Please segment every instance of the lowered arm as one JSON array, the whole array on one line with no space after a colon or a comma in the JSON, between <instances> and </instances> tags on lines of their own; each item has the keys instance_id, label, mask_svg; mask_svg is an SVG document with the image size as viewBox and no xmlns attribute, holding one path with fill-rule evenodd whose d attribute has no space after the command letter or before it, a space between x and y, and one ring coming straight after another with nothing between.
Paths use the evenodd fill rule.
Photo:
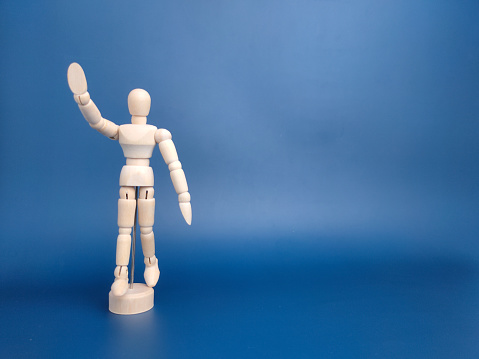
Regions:
<instances>
[{"instance_id":1,"label":"lowered arm","mask_svg":"<svg viewBox=\"0 0 479 359\"><path fill-rule=\"evenodd\" d=\"M87 81L83 70L78 63L73 63L69 66L67 75L69 86L74 95L74 99L83 115L92 128L96 129L99 132L109 138L114 140L118 140L118 134L119 126L112 122L103 118L97 107L91 99L89 94L87 91Z\"/></svg>"},{"instance_id":2,"label":"lowered arm","mask_svg":"<svg viewBox=\"0 0 479 359\"><path fill-rule=\"evenodd\" d=\"M192 215L192 211L190 201L190 195L188 191L188 187L185 175L180 162L178 159L178 155L174 143L173 143L171 134L168 130L162 129L158 129L155 134L155 139L159 146L160 151L165 162L169 167L171 179L178 197L180 209L183 216L188 225L191 225Z\"/></svg>"}]
</instances>

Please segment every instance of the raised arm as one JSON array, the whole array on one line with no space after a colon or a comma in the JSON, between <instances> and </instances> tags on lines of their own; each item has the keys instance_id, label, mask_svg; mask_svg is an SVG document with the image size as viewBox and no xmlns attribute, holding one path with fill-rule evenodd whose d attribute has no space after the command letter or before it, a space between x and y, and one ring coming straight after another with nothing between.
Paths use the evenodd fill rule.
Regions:
<instances>
[{"instance_id":1,"label":"raised arm","mask_svg":"<svg viewBox=\"0 0 479 359\"><path fill-rule=\"evenodd\" d=\"M118 134L119 126L110 121L103 118L99 110L91 99L89 94L87 91L87 81L83 70L78 63L72 63L68 69L67 77L69 86L74 95L74 99L83 115L91 127L95 129L102 134L111 139L116 140L118 139Z\"/></svg>"},{"instance_id":2,"label":"raised arm","mask_svg":"<svg viewBox=\"0 0 479 359\"><path fill-rule=\"evenodd\" d=\"M167 164L170 171L170 176L176 192L178 195L179 204L181 212L186 222L191 226L192 212L190 201L190 196L185 175L178 157L174 142L173 144L171 133L165 129L158 129L155 135L155 139L159 146L160 151L165 162Z\"/></svg>"}]
</instances>

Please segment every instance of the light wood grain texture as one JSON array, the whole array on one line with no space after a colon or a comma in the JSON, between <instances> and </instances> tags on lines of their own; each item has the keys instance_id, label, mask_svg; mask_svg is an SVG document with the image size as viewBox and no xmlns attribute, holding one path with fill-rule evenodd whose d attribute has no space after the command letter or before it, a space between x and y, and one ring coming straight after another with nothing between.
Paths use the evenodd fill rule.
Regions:
<instances>
[{"instance_id":1,"label":"light wood grain texture","mask_svg":"<svg viewBox=\"0 0 479 359\"><path fill-rule=\"evenodd\" d=\"M117 238L116 257L116 264L122 266L127 266L129 263L130 252L131 242L131 235L127 234L119 234Z\"/></svg>"},{"instance_id":2,"label":"light wood grain texture","mask_svg":"<svg viewBox=\"0 0 479 359\"><path fill-rule=\"evenodd\" d=\"M87 105L90 101L90 94L87 92L84 93L80 95L78 95L74 94L74 98L75 102L77 102L78 105Z\"/></svg>"},{"instance_id":3,"label":"light wood grain texture","mask_svg":"<svg viewBox=\"0 0 479 359\"><path fill-rule=\"evenodd\" d=\"M74 94L74 98L78 105L81 112L86 120L90 125L93 128L110 139L117 140L118 136L119 126L112 122L103 118L99 110L95 104L90 98L90 95L87 91L87 81L83 70L80 65L76 63L72 63L69 67L67 73L67 77L70 89Z\"/></svg>"},{"instance_id":4,"label":"light wood grain texture","mask_svg":"<svg viewBox=\"0 0 479 359\"><path fill-rule=\"evenodd\" d=\"M179 196L178 199L180 203L180 209L183 216L188 225L191 225L192 217L192 211L190 201L191 198L188 192L188 187L185 174L182 168L182 165L178 158L178 155L174 143L173 144L171 133L165 129L158 129L155 135L155 139L158 143L161 154L170 171L170 176L175 190Z\"/></svg>"},{"instance_id":5,"label":"light wood grain texture","mask_svg":"<svg viewBox=\"0 0 479 359\"><path fill-rule=\"evenodd\" d=\"M143 125L127 124L119 126L119 142L123 150L124 156L128 158L147 159L151 158L154 149L156 144L155 135L157 128L151 125Z\"/></svg>"},{"instance_id":6,"label":"light wood grain texture","mask_svg":"<svg viewBox=\"0 0 479 359\"><path fill-rule=\"evenodd\" d=\"M191 198L189 192L185 192L178 195L178 199L180 203L186 203L190 202Z\"/></svg>"},{"instance_id":7,"label":"light wood grain texture","mask_svg":"<svg viewBox=\"0 0 479 359\"><path fill-rule=\"evenodd\" d=\"M116 296L121 296L125 294L128 288L128 269L127 265L118 265L115 269L114 273L115 277L115 281L113 283L111 287L111 293Z\"/></svg>"},{"instance_id":8,"label":"light wood grain texture","mask_svg":"<svg viewBox=\"0 0 479 359\"><path fill-rule=\"evenodd\" d=\"M119 182L120 186L147 186L151 187L154 186L154 176L152 167L140 166L132 166L126 165L122 167L120 175L120 180Z\"/></svg>"},{"instance_id":9,"label":"light wood grain texture","mask_svg":"<svg viewBox=\"0 0 479 359\"><path fill-rule=\"evenodd\" d=\"M117 223L119 227L125 227L129 228L133 227L134 223L134 219L136 207L136 201L134 197L131 199L119 199L118 202L118 223Z\"/></svg>"},{"instance_id":10,"label":"light wood grain texture","mask_svg":"<svg viewBox=\"0 0 479 359\"><path fill-rule=\"evenodd\" d=\"M120 174L120 198L118 202L118 231L116 257L115 279L112 285L110 295L110 310L115 313L124 314L136 314L150 309L153 305L153 291L150 287L156 286L160 273L155 252L155 241L153 228L155 210L154 187L154 177L150 162L156 143L169 170L172 182L177 193L181 212L186 222L191 225L192 213L186 178L170 132L147 124L147 117L150 111L151 98L147 91L140 89L133 89L128 96L128 107L131 117L131 124L118 125L102 117L101 112L90 97L85 73L79 64L72 62L67 71L68 84L83 116L92 128L109 138L119 141L126 160ZM128 289L128 268L131 244L132 229L136 211L138 211L138 219L145 266L144 278L147 285L134 284L133 289ZM139 199L135 195L135 187L139 187Z\"/></svg>"},{"instance_id":11,"label":"light wood grain texture","mask_svg":"<svg viewBox=\"0 0 479 359\"><path fill-rule=\"evenodd\" d=\"M168 130L160 128L162 129L158 129L156 133L155 134L155 139L157 143L159 143L166 140L173 138L172 137L171 133Z\"/></svg>"},{"instance_id":12,"label":"light wood grain texture","mask_svg":"<svg viewBox=\"0 0 479 359\"><path fill-rule=\"evenodd\" d=\"M151 98L147 91L140 89L134 89L129 93L128 98L128 105L129 111L132 116L145 117L145 124L146 122L146 117L149 113L151 104Z\"/></svg>"},{"instance_id":13,"label":"light wood grain texture","mask_svg":"<svg viewBox=\"0 0 479 359\"><path fill-rule=\"evenodd\" d=\"M183 169L179 169L170 172L170 176L175 189L177 194L180 194L188 191L188 187Z\"/></svg>"},{"instance_id":14,"label":"light wood grain texture","mask_svg":"<svg viewBox=\"0 0 479 359\"><path fill-rule=\"evenodd\" d=\"M85 119L92 127L99 123L102 119L101 113L95 104L91 99L86 105L83 105L79 104L79 108L83 115Z\"/></svg>"},{"instance_id":15,"label":"light wood grain texture","mask_svg":"<svg viewBox=\"0 0 479 359\"><path fill-rule=\"evenodd\" d=\"M155 242L154 233L152 229L152 227L146 227L141 229L141 237L142 249L144 257L147 258L153 257L155 254Z\"/></svg>"},{"instance_id":16,"label":"light wood grain texture","mask_svg":"<svg viewBox=\"0 0 479 359\"><path fill-rule=\"evenodd\" d=\"M69 86L71 90L74 94L79 95L84 94L87 90L87 83L85 75L83 70L81 66L77 63L72 63L69 67L67 73L67 77Z\"/></svg>"},{"instance_id":17,"label":"light wood grain texture","mask_svg":"<svg viewBox=\"0 0 479 359\"><path fill-rule=\"evenodd\" d=\"M163 158L166 164L168 165L173 162L178 161L178 157L176 149L174 144L172 140L170 138L159 143L159 148Z\"/></svg>"},{"instance_id":18,"label":"light wood grain texture","mask_svg":"<svg viewBox=\"0 0 479 359\"><path fill-rule=\"evenodd\" d=\"M189 203L179 203L179 206L182 214L184 218L188 225L191 225L192 219L192 212L191 203L187 202Z\"/></svg>"},{"instance_id":19,"label":"light wood grain texture","mask_svg":"<svg viewBox=\"0 0 479 359\"><path fill-rule=\"evenodd\" d=\"M144 278L146 283L149 287L153 287L157 284L160 274L160 272L158 266L158 262L156 256L152 256L150 257L145 257L144 261L145 265L145 267Z\"/></svg>"},{"instance_id":20,"label":"light wood grain texture","mask_svg":"<svg viewBox=\"0 0 479 359\"><path fill-rule=\"evenodd\" d=\"M153 308L154 302L154 290L146 285L141 283L134 283L132 289L127 289L126 293L122 296L117 296L110 292L109 297L109 309L112 313L124 315L139 314L147 311Z\"/></svg>"},{"instance_id":21,"label":"light wood grain texture","mask_svg":"<svg viewBox=\"0 0 479 359\"><path fill-rule=\"evenodd\" d=\"M144 227L149 227L153 226L154 222L155 206L155 200L154 198L152 199L138 199L138 223L141 227L146 226Z\"/></svg>"},{"instance_id":22,"label":"light wood grain texture","mask_svg":"<svg viewBox=\"0 0 479 359\"><path fill-rule=\"evenodd\" d=\"M180 169L182 169L182 165L180 161L178 160L173 162L168 165L168 168L170 172L173 171Z\"/></svg>"},{"instance_id":23,"label":"light wood grain texture","mask_svg":"<svg viewBox=\"0 0 479 359\"><path fill-rule=\"evenodd\" d=\"M94 125L90 124L90 126L98 131L98 132L111 139L118 140L119 134L119 126L110 121L103 118L101 118L99 123L98 123Z\"/></svg>"}]
</instances>

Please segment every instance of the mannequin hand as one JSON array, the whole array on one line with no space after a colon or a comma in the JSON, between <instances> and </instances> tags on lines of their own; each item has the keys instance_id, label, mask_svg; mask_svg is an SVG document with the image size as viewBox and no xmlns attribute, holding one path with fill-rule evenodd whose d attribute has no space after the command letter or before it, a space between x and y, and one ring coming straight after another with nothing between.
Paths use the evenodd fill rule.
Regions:
<instances>
[{"instance_id":1,"label":"mannequin hand","mask_svg":"<svg viewBox=\"0 0 479 359\"><path fill-rule=\"evenodd\" d=\"M69 66L67 74L68 82L71 91L76 95L81 95L87 92L87 83L85 75L83 70L81 66L77 63L73 63Z\"/></svg>"}]
</instances>

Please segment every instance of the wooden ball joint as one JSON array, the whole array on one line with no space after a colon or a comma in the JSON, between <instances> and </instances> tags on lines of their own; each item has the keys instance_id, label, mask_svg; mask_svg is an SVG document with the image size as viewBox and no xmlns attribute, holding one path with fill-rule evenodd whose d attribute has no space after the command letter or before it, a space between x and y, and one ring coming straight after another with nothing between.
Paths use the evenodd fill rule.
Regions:
<instances>
[{"instance_id":1,"label":"wooden ball joint","mask_svg":"<svg viewBox=\"0 0 479 359\"><path fill-rule=\"evenodd\" d=\"M157 143L162 156L169 168L172 182L178 197L180 210L187 224L191 226L192 212L186 178L170 132L147 124L147 117L150 111L151 99L147 91L140 89L133 89L128 96L128 106L131 117L131 124L118 125L104 118L92 100L87 90L87 81L82 67L75 62L69 66L67 75L69 86L74 95L74 99L84 117L91 127L112 140L118 140L127 161L120 172L120 195L118 201L118 221L119 233L117 238L115 278L109 294L109 310L117 314L135 314L145 312L154 306L154 287L157 283L160 275L157 259L155 255L155 243L153 230L155 205L153 169L148 164ZM146 284L133 283L135 241L132 242L132 231L136 238L136 222L138 222L145 265L144 278ZM128 269L131 247L133 252L129 284Z\"/></svg>"}]
</instances>

